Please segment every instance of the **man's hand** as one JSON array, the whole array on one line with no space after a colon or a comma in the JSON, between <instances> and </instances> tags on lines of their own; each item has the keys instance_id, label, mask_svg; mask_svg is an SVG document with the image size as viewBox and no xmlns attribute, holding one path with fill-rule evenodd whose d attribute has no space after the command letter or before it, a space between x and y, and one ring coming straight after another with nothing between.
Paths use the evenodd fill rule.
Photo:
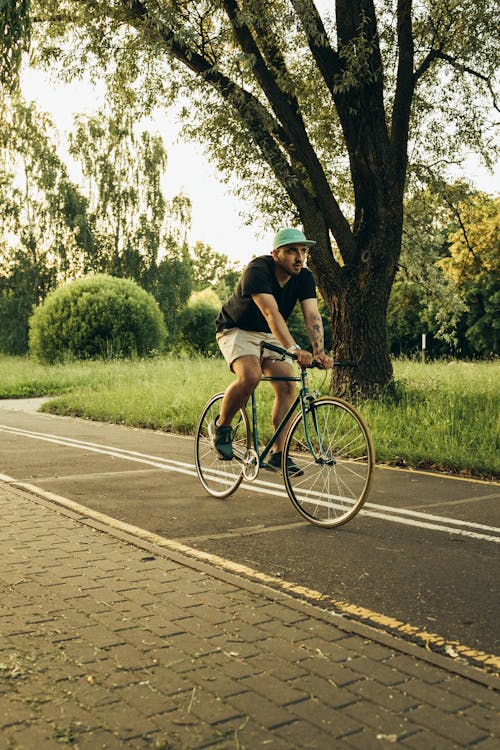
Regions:
<instances>
[{"instance_id":1,"label":"man's hand","mask_svg":"<svg viewBox=\"0 0 500 750\"><path fill-rule=\"evenodd\" d=\"M313 360L312 354L306 350L298 349L293 352L293 354L299 366L303 366L307 367L311 365Z\"/></svg>"},{"instance_id":2,"label":"man's hand","mask_svg":"<svg viewBox=\"0 0 500 750\"><path fill-rule=\"evenodd\" d=\"M324 353L314 355L313 360L319 363L321 369L325 369L325 370L333 368L333 359L329 356Z\"/></svg>"}]
</instances>

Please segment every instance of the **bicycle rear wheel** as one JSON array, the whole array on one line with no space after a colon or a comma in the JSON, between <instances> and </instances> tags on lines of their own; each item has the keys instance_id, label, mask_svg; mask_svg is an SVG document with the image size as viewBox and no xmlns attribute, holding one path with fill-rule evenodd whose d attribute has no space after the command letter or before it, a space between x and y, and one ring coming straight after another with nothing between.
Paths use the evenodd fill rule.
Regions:
<instances>
[{"instance_id":1,"label":"bicycle rear wheel","mask_svg":"<svg viewBox=\"0 0 500 750\"><path fill-rule=\"evenodd\" d=\"M370 433L359 412L351 405L338 398L324 397L311 402L307 408L305 422L301 411L289 428L285 441L283 456L283 472L286 489L296 510L312 524L331 528L342 525L354 517L362 507L370 489L374 465L374 451ZM293 471L293 463L300 471Z\"/></svg>"},{"instance_id":2,"label":"bicycle rear wheel","mask_svg":"<svg viewBox=\"0 0 500 750\"><path fill-rule=\"evenodd\" d=\"M243 478L243 460L251 442L251 433L248 417L244 409L240 409L233 420L233 428L232 432L234 460L222 460L212 444L208 431L209 424L219 416L222 399L224 394L220 393L213 396L206 404L201 414L196 431L195 444L195 463L199 478L206 491L214 497L223 498L233 493L241 483Z\"/></svg>"}]
</instances>

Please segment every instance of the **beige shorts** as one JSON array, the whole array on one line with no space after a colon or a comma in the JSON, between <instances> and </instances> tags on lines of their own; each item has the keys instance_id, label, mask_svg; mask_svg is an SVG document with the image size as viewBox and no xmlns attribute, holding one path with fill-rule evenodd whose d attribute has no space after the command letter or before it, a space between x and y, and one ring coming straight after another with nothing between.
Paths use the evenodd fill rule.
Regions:
<instances>
[{"instance_id":1,"label":"beige shorts","mask_svg":"<svg viewBox=\"0 0 500 750\"><path fill-rule=\"evenodd\" d=\"M270 333L248 331L234 327L236 328L226 329L217 333L216 338L220 349L231 370L232 370L232 363L241 356L251 355L256 357L260 360L261 364L264 359L277 360L282 360L281 355L270 350L264 350L261 355L260 342L264 341L278 346L282 346L280 342ZM293 367L293 358L286 357L284 361L287 361Z\"/></svg>"}]
</instances>

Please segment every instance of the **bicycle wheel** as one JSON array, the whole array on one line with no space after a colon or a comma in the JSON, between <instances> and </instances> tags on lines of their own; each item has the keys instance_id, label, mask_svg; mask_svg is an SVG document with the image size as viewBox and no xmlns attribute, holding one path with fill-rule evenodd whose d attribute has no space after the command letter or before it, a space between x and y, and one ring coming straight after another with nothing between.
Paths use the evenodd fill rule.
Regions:
<instances>
[{"instance_id":1,"label":"bicycle wheel","mask_svg":"<svg viewBox=\"0 0 500 750\"><path fill-rule=\"evenodd\" d=\"M364 504L371 484L374 464L374 451L370 433L361 416L353 406L337 398L322 397L307 405L306 424L302 412L298 414L289 428L285 441L283 457L283 470L285 485L290 498L297 511L310 522L319 526L330 527L340 526L354 517ZM301 470L293 472L289 459Z\"/></svg>"},{"instance_id":2,"label":"bicycle wheel","mask_svg":"<svg viewBox=\"0 0 500 750\"><path fill-rule=\"evenodd\" d=\"M241 483L243 478L243 461L246 452L250 445L251 434L248 417L244 409L240 409L233 421L233 448L234 456L233 460L222 460L213 446L208 433L208 425L219 415L221 403L224 394L220 393L212 397L205 406L201 414L196 431L195 446L195 463L199 478L206 491L214 497L223 498L233 493Z\"/></svg>"}]
</instances>

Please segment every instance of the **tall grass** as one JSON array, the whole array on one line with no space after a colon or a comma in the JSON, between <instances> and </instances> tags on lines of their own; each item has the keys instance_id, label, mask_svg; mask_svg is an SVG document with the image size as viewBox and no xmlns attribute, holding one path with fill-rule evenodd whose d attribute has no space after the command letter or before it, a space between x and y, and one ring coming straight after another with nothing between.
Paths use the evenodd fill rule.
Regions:
<instances>
[{"instance_id":1,"label":"tall grass","mask_svg":"<svg viewBox=\"0 0 500 750\"><path fill-rule=\"evenodd\" d=\"M500 362L454 363L423 363L397 360L394 364L396 384L395 396L363 402L360 407L372 430L378 460L416 467L430 467L490 477L500 475L500 459L498 450L500 389ZM193 433L201 407L212 393L223 390L232 379L224 363L218 359L161 357L149 360L77 362L51 366L40 365L27 358L0 357L0 398L56 395L43 406L44 411L161 430ZM273 395L268 384L258 387L259 431L264 440L270 435L269 418ZM313 371L310 376L311 387L328 391L328 382L320 372Z\"/></svg>"},{"instance_id":2,"label":"tall grass","mask_svg":"<svg viewBox=\"0 0 500 750\"><path fill-rule=\"evenodd\" d=\"M437 362L424 364L408 361L395 361L396 398L370 401L362 404L362 410L370 424L375 440L378 460L394 461L420 467L428 467L496 476L500 475L499 429L500 382L500 362Z\"/></svg>"}]
</instances>

